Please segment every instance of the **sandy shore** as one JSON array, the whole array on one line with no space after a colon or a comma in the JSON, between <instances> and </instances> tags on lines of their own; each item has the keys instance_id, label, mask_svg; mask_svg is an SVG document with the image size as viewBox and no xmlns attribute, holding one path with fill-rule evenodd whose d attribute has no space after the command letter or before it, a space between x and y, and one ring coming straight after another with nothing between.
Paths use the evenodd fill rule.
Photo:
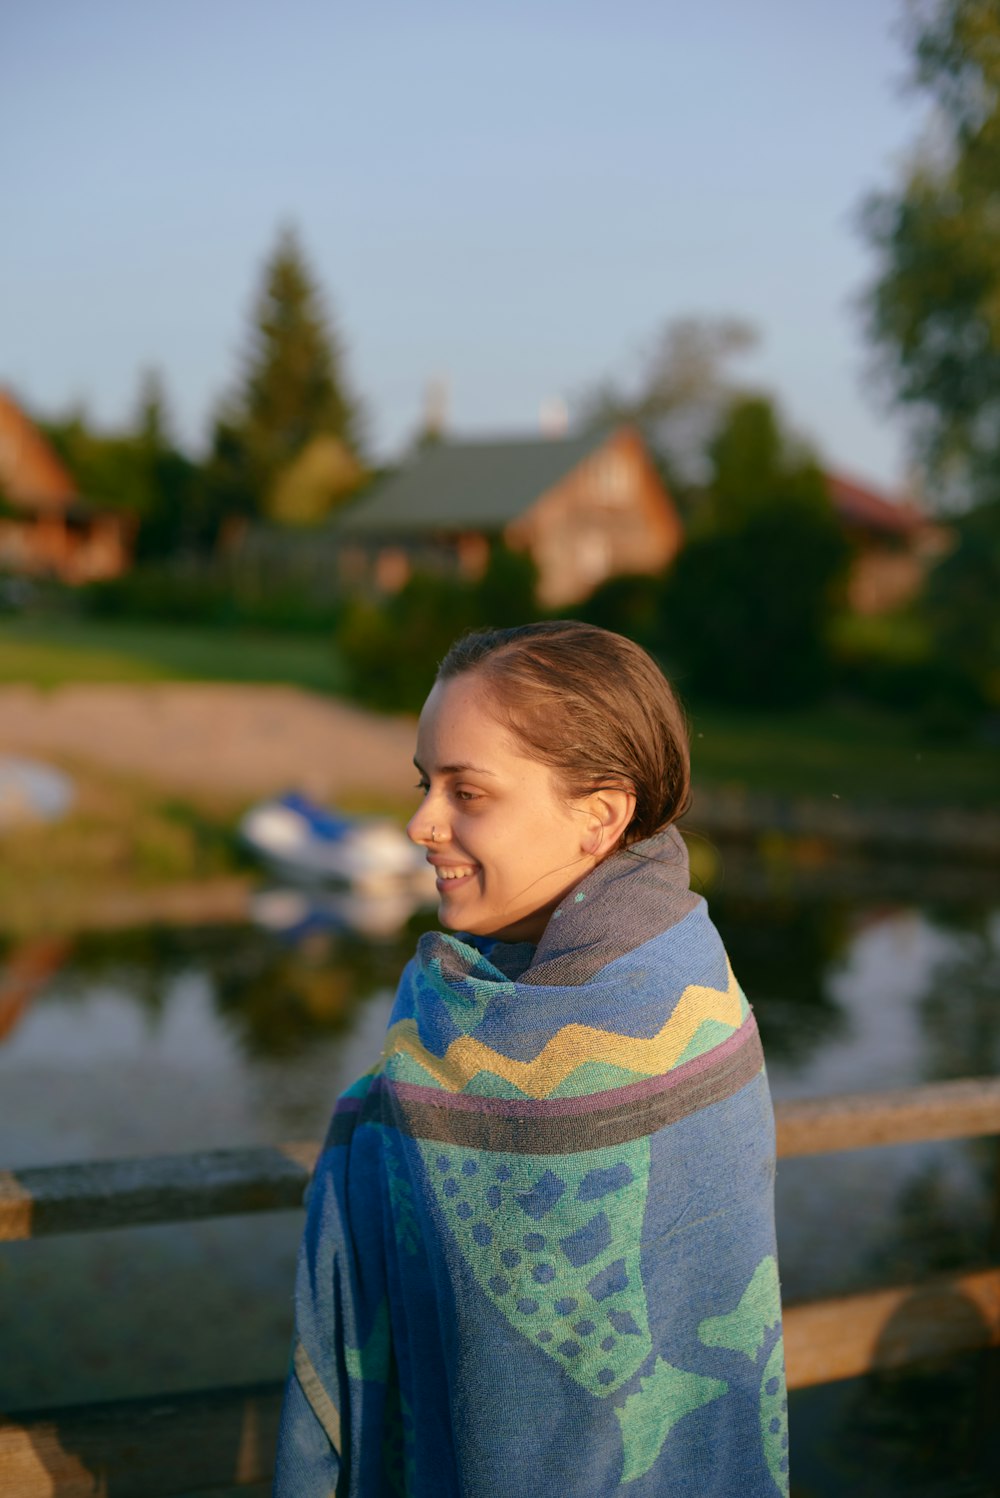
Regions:
<instances>
[{"instance_id":1,"label":"sandy shore","mask_svg":"<svg viewBox=\"0 0 1000 1498\"><path fill-rule=\"evenodd\" d=\"M0 687L0 753L29 755L61 762L85 762L181 791L226 793L236 798L249 798L295 787L324 800L335 800L347 793L406 796L415 781L411 760L416 732L412 719L384 717L292 687L173 683L165 684L77 684L45 692L28 686Z\"/></svg>"}]
</instances>

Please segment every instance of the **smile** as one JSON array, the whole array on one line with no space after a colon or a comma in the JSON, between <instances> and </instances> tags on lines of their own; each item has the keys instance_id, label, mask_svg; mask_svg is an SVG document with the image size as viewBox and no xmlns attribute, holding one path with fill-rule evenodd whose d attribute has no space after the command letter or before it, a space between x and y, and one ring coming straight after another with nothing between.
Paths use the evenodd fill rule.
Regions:
<instances>
[{"instance_id":1,"label":"smile","mask_svg":"<svg viewBox=\"0 0 1000 1498\"><path fill-rule=\"evenodd\" d=\"M435 870L438 883L461 881L471 878L476 870L471 866L437 866Z\"/></svg>"}]
</instances>

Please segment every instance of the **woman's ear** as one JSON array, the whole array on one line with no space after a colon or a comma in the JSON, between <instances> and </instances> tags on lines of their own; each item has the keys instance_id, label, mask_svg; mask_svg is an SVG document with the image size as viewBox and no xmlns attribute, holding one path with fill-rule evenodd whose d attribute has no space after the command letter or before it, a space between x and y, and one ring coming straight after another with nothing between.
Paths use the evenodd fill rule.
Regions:
<instances>
[{"instance_id":1,"label":"woman's ear","mask_svg":"<svg viewBox=\"0 0 1000 1498\"><path fill-rule=\"evenodd\" d=\"M614 850L634 816L636 801L635 793L625 788L609 787L592 793L585 799L583 806L586 813L586 826L582 841L584 852L600 860Z\"/></svg>"}]
</instances>

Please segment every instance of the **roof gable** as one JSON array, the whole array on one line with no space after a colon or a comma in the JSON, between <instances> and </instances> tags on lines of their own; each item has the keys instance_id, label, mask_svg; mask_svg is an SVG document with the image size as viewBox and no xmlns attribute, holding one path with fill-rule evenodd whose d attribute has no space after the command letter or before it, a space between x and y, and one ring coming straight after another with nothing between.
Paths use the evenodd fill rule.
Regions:
<instances>
[{"instance_id":1,"label":"roof gable","mask_svg":"<svg viewBox=\"0 0 1000 1498\"><path fill-rule=\"evenodd\" d=\"M63 512L78 496L75 483L46 439L10 395L0 390L0 491L11 506L33 511Z\"/></svg>"},{"instance_id":2,"label":"roof gable","mask_svg":"<svg viewBox=\"0 0 1000 1498\"><path fill-rule=\"evenodd\" d=\"M426 447L343 515L338 524L344 531L396 533L418 530L468 530L499 531L528 510L531 505L607 441L607 433L591 433L581 437L443 442Z\"/></svg>"},{"instance_id":3,"label":"roof gable","mask_svg":"<svg viewBox=\"0 0 1000 1498\"><path fill-rule=\"evenodd\" d=\"M840 474L828 473L825 476L832 506L843 524L888 535L907 536L923 529L927 524L927 519L910 499L893 500L869 486Z\"/></svg>"}]
</instances>

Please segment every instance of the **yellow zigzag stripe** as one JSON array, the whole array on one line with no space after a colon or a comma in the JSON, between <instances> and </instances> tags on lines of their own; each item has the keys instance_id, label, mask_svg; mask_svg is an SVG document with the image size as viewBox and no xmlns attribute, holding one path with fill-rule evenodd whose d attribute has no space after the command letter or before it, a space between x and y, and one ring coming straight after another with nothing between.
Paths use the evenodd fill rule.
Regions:
<instances>
[{"instance_id":1,"label":"yellow zigzag stripe","mask_svg":"<svg viewBox=\"0 0 1000 1498\"><path fill-rule=\"evenodd\" d=\"M568 1024L555 1034L533 1060L524 1062L505 1056L472 1037L463 1035L451 1043L443 1057L437 1058L421 1044L415 1020L400 1020L388 1030L382 1053L383 1061L394 1053L405 1052L450 1092L460 1092L478 1072L486 1070L499 1075L536 1100L547 1096L572 1072L586 1062L605 1062L652 1076L671 1070L704 1020L716 1020L735 1029L742 1023L741 992L728 962L728 988L724 991L697 984L687 985L669 1019L654 1038L635 1038L579 1024Z\"/></svg>"}]
</instances>

